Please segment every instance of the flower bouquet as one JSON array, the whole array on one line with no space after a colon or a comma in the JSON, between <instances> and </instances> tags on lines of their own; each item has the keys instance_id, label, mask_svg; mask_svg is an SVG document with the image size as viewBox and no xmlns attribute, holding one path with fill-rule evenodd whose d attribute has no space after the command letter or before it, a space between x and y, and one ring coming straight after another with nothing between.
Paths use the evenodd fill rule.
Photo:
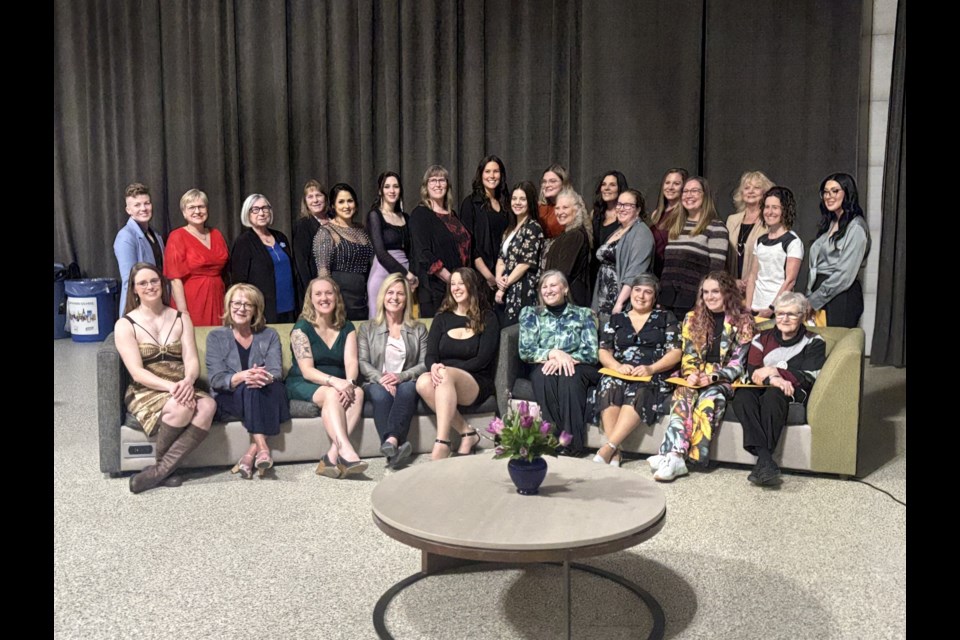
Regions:
<instances>
[{"instance_id":1,"label":"flower bouquet","mask_svg":"<svg viewBox=\"0 0 960 640\"><path fill-rule=\"evenodd\" d=\"M538 489L546 475L547 465L542 455L557 456L557 446L569 446L573 436L566 432L561 432L559 439L552 434L553 426L548 422L543 420L537 406L532 407L525 401L519 401L516 410L510 409L504 419L494 418L486 430L500 440L494 451L494 459L510 458L508 469L518 492L524 495L533 495L538 493Z\"/></svg>"}]
</instances>

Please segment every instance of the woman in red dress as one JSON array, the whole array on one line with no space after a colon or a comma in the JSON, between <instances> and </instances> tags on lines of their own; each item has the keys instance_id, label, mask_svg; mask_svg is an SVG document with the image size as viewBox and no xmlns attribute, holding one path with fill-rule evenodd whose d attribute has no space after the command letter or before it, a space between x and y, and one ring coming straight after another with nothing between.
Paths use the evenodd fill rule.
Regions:
<instances>
[{"instance_id":1,"label":"woman in red dress","mask_svg":"<svg viewBox=\"0 0 960 640\"><path fill-rule=\"evenodd\" d=\"M208 199L205 193L195 188L185 192L180 201L180 207L187 224L171 233L167 241L164 257L164 275L170 280L174 308L188 312L195 326L219 326L221 322L225 286L221 273L229 258L226 242L218 229L206 227L208 215Z\"/></svg>"}]
</instances>

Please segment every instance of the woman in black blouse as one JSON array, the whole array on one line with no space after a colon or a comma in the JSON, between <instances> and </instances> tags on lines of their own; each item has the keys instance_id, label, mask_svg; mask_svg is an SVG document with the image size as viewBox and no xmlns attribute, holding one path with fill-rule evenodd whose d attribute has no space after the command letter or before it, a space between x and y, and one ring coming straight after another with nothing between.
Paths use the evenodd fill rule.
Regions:
<instances>
[{"instance_id":1,"label":"woman in black blouse","mask_svg":"<svg viewBox=\"0 0 960 640\"><path fill-rule=\"evenodd\" d=\"M433 317L444 300L452 272L459 268L471 266L472 260L472 238L469 231L455 214L450 189L450 175L442 165L431 165L424 174L420 189L421 203L411 212L409 221L412 244L412 269L419 280L418 294L420 305L420 317Z\"/></svg>"},{"instance_id":2,"label":"woman in black blouse","mask_svg":"<svg viewBox=\"0 0 960 640\"><path fill-rule=\"evenodd\" d=\"M380 287L390 273L400 273L407 281L411 290L415 290L418 284L418 279L409 269L409 258L411 246L408 223L410 218L403 210L402 196L403 192L399 176L396 172L388 171L378 176L378 192L377 203L368 212L366 220L366 229L372 243L375 255L367 285L369 318L374 318L378 310L376 303Z\"/></svg>"},{"instance_id":3,"label":"woman in black blouse","mask_svg":"<svg viewBox=\"0 0 960 640\"><path fill-rule=\"evenodd\" d=\"M458 453L471 454L481 438L458 411L458 406L477 406L494 393L495 361L499 343L500 327L495 314L489 309L485 297L480 294L480 279L472 268L458 268L451 275L444 301L431 325L428 337L426 364L429 370L417 379L417 390L422 399L435 411L437 418L437 435L431 457L435 460L449 457L451 450L450 431L455 430L461 435Z\"/></svg>"},{"instance_id":4,"label":"woman in black blouse","mask_svg":"<svg viewBox=\"0 0 960 640\"><path fill-rule=\"evenodd\" d=\"M619 195L629 188L624 175L615 169L604 174L596 187L592 215L592 227L594 243L598 247L605 243L611 234L617 231L619 226L616 207ZM596 279L596 268L592 273L591 282Z\"/></svg>"},{"instance_id":5,"label":"woman in black blouse","mask_svg":"<svg viewBox=\"0 0 960 640\"><path fill-rule=\"evenodd\" d=\"M305 295L308 283L317 276L315 260L313 254L313 240L318 229L329 222L326 189L318 181L311 179L304 185L300 209L300 216L293 227L293 249L296 283L297 300L302 300Z\"/></svg>"},{"instance_id":6,"label":"woman in black blouse","mask_svg":"<svg viewBox=\"0 0 960 640\"><path fill-rule=\"evenodd\" d=\"M589 307L591 302L590 294L589 273L590 257L592 242L590 227L586 223L586 209L582 197L572 189L565 189L556 197L556 219L564 229L562 233L548 243L543 255L542 271L557 270L563 273L568 283L573 303L578 306Z\"/></svg>"},{"instance_id":7,"label":"woman in black blouse","mask_svg":"<svg viewBox=\"0 0 960 640\"><path fill-rule=\"evenodd\" d=\"M241 224L248 228L238 235L232 248L230 261L233 284L244 283L251 284L262 292L264 300L264 315L268 323L291 323L295 321L297 312L291 248L286 236L279 230L268 228L274 218L271 203L261 194L252 194L246 198L241 211Z\"/></svg>"},{"instance_id":8,"label":"woman in black blouse","mask_svg":"<svg viewBox=\"0 0 960 640\"><path fill-rule=\"evenodd\" d=\"M315 235L313 249L317 265L318 276L330 276L339 285L349 320L366 320L368 316L367 291L367 279L374 253L370 239L365 230L354 222L358 201L354 190L349 184L337 183L331 190L330 195L334 216L330 223L321 227Z\"/></svg>"},{"instance_id":9,"label":"woman in black blouse","mask_svg":"<svg viewBox=\"0 0 960 640\"><path fill-rule=\"evenodd\" d=\"M475 268L485 281L490 291L496 291L497 287L495 272L501 238L509 223L508 208L507 177L503 161L495 155L489 155L479 162L472 185L472 193L463 200L459 214L464 225L472 235L473 245L473 263Z\"/></svg>"}]
</instances>

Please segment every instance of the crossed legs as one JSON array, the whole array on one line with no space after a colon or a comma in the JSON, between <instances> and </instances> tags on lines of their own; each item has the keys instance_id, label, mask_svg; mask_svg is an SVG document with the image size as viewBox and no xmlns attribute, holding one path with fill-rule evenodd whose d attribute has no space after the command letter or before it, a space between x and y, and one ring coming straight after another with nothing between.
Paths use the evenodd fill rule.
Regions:
<instances>
[{"instance_id":1,"label":"crossed legs","mask_svg":"<svg viewBox=\"0 0 960 640\"><path fill-rule=\"evenodd\" d=\"M435 442L430 458L436 460L449 457L450 449L449 441L452 428L462 435L470 430L469 424L458 411L458 405L466 405L475 402L480 391L477 383L469 373L453 367L445 367L442 382L434 387L430 372L422 374L417 380L416 389L423 400L434 410L437 420L437 440L443 442ZM462 437L457 453L468 454L476 442Z\"/></svg>"}]
</instances>

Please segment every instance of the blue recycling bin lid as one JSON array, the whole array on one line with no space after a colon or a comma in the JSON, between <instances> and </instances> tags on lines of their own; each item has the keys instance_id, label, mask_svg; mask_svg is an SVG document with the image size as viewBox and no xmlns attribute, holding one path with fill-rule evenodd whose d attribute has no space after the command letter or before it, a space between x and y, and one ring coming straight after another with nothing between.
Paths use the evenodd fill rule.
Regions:
<instances>
[{"instance_id":1,"label":"blue recycling bin lid","mask_svg":"<svg viewBox=\"0 0 960 640\"><path fill-rule=\"evenodd\" d=\"M116 293L119 291L118 280L111 278L92 278L88 279L65 280L65 288L67 296L80 297L84 297L95 296L99 294Z\"/></svg>"}]
</instances>

